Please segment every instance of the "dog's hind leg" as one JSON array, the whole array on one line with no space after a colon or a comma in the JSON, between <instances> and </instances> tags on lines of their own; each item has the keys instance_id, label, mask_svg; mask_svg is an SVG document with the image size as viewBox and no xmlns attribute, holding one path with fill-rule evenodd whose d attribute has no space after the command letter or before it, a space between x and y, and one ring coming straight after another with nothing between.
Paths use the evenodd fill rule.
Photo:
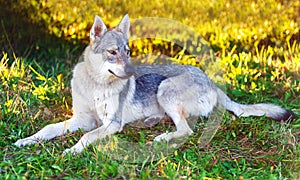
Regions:
<instances>
[{"instance_id":1,"label":"dog's hind leg","mask_svg":"<svg viewBox=\"0 0 300 180\"><path fill-rule=\"evenodd\" d=\"M49 140L55 137L63 135L65 133L69 132L73 132L79 129L79 128L83 128L86 131L88 131L95 128L96 126L92 121L94 120L90 119L90 121L86 115L85 118L87 118L82 120L83 117L79 117L73 116L71 119L61 122L53 124L49 124L33 135L23 139L20 139L14 143L16 146L21 147L27 145L34 144L42 140Z\"/></svg>"},{"instance_id":2,"label":"dog's hind leg","mask_svg":"<svg viewBox=\"0 0 300 180\"><path fill-rule=\"evenodd\" d=\"M148 118L144 120L144 123L146 127L152 127L158 124L164 116L152 116L148 117Z\"/></svg>"},{"instance_id":3,"label":"dog's hind leg","mask_svg":"<svg viewBox=\"0 0 300 180\"><path fill-rule=\"evenodd\" d=\"M149 128L154 126L158 124L164 117L165 116L161 116L157 115L155 116L151 116L143 120L138 120L131 123L129 124L133 127L140 128Z\"/></svg>"},{"instance_id":4,"label":"dog's hind leg","mask_svg":"<svg viewBox=\"0 0 300 180\"><path fill-rule=\"evenodd\" d=\"M175 106L168 106L166 109L166 113L170 116L174 123L176 127L176 131L168 133L164 133L154 138L156 139L153 140L157 141L161 141L163 140L170 141L171 139L183 137L191 135L193 132L189 126L186 120L185 112L181 106L173 107Z\"/></svg>"},{"instance_id":5,"label":"dog's hind leg","mask_svg":"<svg viewBox=\"0 0 300 180\"><path fill-rule=\"evenodd\" d=\"M178 138L187 136L192 134L193 132L189 126L186 120L186 119L189 115L185 109L182 100L183 97L178 94L182 94L182 90L184 92L186 87L184 85L178 86L179 85L175 83L179 79L173 79L169 78L161 83L161 84L158 91L157 97L159 104L164 110L168 116L172 119L176 127L176 131L175 132L165 133L158 136L153 140L157 141L161 141L164 140L169 141L174 138ZM182 78L186 76L184 74ZM178 77L173 77L176 78Z\"/></svg>"}]
</instances>

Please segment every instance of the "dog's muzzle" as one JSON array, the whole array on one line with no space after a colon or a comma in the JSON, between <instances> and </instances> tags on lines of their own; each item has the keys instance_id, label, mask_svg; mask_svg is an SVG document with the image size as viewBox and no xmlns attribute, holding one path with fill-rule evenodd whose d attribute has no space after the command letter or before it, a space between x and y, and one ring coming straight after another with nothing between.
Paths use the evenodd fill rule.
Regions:
<instances>
[{"instance_id":1,"label":"dog's muzzle","mask_svg":"<svg viewBox=\"0 0 300 180\"><path fill-rule=\"evenodd\" d=\"M125 75L124 76L120 76L114 73L112 70L108 69L109 72L115 76L121 79L127 79L133 75L135 71L134 67L131 65L126 65L124 71L125 71Z\"/></svg>"},{"instance_id":2,"label":"dog's muzzle","mask_svg":"<svg viewBox=\"0 0 300 180\"><path fill-rule=\"evenodd\" d=\"M126 74L131 76L132 75L134 74L135 70L133 66L129 64L125 66L125 72Z\"/></svg>"}]
</instances>

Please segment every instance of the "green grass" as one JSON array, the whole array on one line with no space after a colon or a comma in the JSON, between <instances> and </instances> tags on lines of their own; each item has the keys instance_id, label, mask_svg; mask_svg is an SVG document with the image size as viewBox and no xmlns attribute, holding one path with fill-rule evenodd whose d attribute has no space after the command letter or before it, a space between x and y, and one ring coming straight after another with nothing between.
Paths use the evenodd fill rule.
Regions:
<instances>
[{"instance_id":1,"label":"green grass","mask_svg":"<svg viewBox=\"0 0 300 180\"><path fill-rule=\"evenodd\" d=\"M236 117L229 113L225 113L214 137L206 147L200 147L199 139L208 120L200 118L195 125L195 133L186 140L184 144L175 150L171 149L169 153L162 153L165 149L156 149L154 157L147 157L147 148L154 137L162 132L174 129L172 123L167 120L152 129L139 129L128 126L119 134L101 144L88 147L82 154L62 156L63 150L74 145L84 133L80 131L23 148L17 148L12 144L18 139L27 137L48 124L62 121L72 116L72 105L70 85L72 69L79 59L78 55L82 52L84 44L75 44L76 39L87 42L87 29L91 24L94 14L99 14L111 26L116 24L125 11L133 18L148 16L156 16L175 19L193 28L208 41L213 50L214 61L203 64L197 57L188 54L193 51L187 46L179 47L169 42L157 39L132 40L130 44L133 56L142 55L146 52L152 55L149 59L156 59L160 53L165 54L181 64L192 64L205 70L215 82L223 86L229 96L235 100L244 103L270 102L280 105L300 115L300 47L297 9L300 5L298 1L275 1L271 0L255 2L241 1L191 1L187 3L177 0L164 4L151 1L142 4L138 1L132 1L131 4L120 1L113 2L107 1L88 1L75 1L63 11L58 7L64 2L31 0L22 2L16 7L12 7L13 11L24 11L29 9L29 19L43 23L49 33L64 40L55 42L41 38L29 38L39 42L30 45L15 58L13 51L20 51L22 48L14 49L14 42L10 48L5 48L0 57L0 160L0 179L105 179L109 178L120 179L243 179L296 179L300 177L300 119L287 123L276 122L264 117L254 118L255 117L244 118ZM12 28L0 42L3 48L7 46L7 39L11 41L26 36ZM168 14L160 10L165 7ZM68 32L63 37L62 31ZM138 152L139 157L133 155ZM29 37L33 34L27 32ZM197 7L197 12L193 7Z\"/></svg>"},{"instance_id":2,"label":"green grass","mask_svg":"<svg viewBox=\"0 0 300 180\"><path fill-rule=\"evenodd\" d=\"M10 179L26 177L47 178L90 178L94 177L103 178L140 178L144 179L153 178L214 178L237 179L242 177L246 179L277 179L289 177L299 177L300 153L299 141L300 119L290 123L274 122L263 117L259 118L239 118L226 113L217 133L207 147L200 148L198 142L203 127L200 122L199 130L187 140L185 144L175 151L168 154L158 154L154 159L145 157L135 163L126 160L120 153L116 159L115 150L97 151L97 146L88 148L81 154L74 156L61 156L62 150L75 144L84 133L79 132L57 138L53 140L20 149L12 145L17 139L26 137L48 124L61 121L72 116L69 84L71 67L60 66L47 71L42 70L37 63L29 59L16 58L8 60L8 56L3 54L0 66L1 82L1 119L0 123L1 137L1 179ZM229 91L229 95L248 103L266 101L280 104L299 113L299 90L296 95L282 95L280 101L271 94L266 94L262 92L250 93L242 89L237 89ZM173 124L168 123L151 129L138 130L128 126L121 134L117 135L119 139L138 144L142 147L152 140L154 136L167 129ZM266 89L271 88L267 85Z\"/></svg>"}]
</instances>

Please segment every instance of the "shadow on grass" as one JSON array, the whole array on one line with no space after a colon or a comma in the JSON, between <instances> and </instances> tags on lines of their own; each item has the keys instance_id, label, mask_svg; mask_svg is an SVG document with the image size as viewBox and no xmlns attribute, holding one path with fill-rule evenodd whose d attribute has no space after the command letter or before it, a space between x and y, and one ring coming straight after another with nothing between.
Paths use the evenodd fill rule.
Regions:
<instances>
[{"instance_id":1,"label":"shadow on grass","mask_svg":"<svg viewBox=\"0 0 300 180\"><path fill-rule=\"evenodd\" d=\"M85 45L77 40L75 40L72 42L68 41L63 38L59 38L54 35L49 33L46 26L46 22L43 22L42 18L38 17L39 15L35 10L30 4L24 6L24 3L12 1L0 1L0 6L5 8L1 8L0 15L0 42L1 52L6 52L9 54L14 54L18 57L22 57L28 59L35 59L39 63L49 65L53 64L53 57L57 58L63 61L67 60L71 55L74 57L78 57L84 49ZM36 20L31 20L30 16L36 16Z\"/></svg>"}]
</instances>

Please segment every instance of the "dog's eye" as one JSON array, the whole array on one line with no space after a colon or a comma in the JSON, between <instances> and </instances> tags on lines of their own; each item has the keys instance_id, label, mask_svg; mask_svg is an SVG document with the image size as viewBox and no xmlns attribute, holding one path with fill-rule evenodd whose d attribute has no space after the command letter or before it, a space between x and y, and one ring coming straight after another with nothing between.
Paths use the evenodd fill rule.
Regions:
<instances>
[{"instance_id":1,"label":"dog's eye","mask_svg":"<svg viewBox=\"0 0 300 180\"><path fill-rule=\"evenodd\" d=\"M127 54L129 57L130 53L130 50L128 46L126 46L125 49L126 56Z\"/></svg>"},{"instance_id":2,"label":"dog's eye","mask_svg":"<svg viewBox=\"0 0 300 180\"><path fill-rule=\"evenodd\" d=\"M126 48L126 53L129 57L130 53L130 50L127 50Z\"/></svg>"},{"instance_id":3,"label":"dog's eye","mask_svg":"<svg viewBox=\"0 0 300 180\"><path fill-rule=\"evenodd\" d=\"M112 55L116 55L118 53L114 50L108 50L106 51Z\"/></svg>"}]
</instances>

